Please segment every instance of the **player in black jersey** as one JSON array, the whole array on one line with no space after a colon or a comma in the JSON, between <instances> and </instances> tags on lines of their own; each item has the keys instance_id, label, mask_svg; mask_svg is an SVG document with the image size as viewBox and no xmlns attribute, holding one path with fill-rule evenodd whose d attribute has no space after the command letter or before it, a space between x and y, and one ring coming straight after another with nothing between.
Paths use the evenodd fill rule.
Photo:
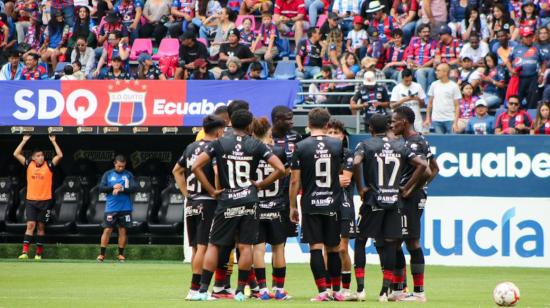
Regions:
<instances>
[{"instance_id":1,"label":"player in black jersey","mask_svg":"<svg viewBox=\"0 0 550 308\"><path fill-rule=\"evenodd\" d=\"M222 136L225 125L223 119L210 115L203 119L203 129L205 134L202 140L194 142L187 146L183 154L179 159L174 167L172 172L178 187L187 200L185 213L189 244L192 248L192 277L190 290L186 298L188 301L199 290L202 267L204 257L208 243L208 238L216 205L215 199L210 196L206 190L203 190L200 183L191 171L192 166L199 155L205 151L212 141L216 140ZM215 181L215 175L212 163L208 163L203 169L208 181L213 184Z\"/></svg>"},{"instance_id":2,"label":"player in black jersey","mask_svg":"<svg viewBox=\"0 0 550 308\"><path fill-rule=\"evenodd\" d=\"M286 300L290 298L284 290L284 285L286 273L286 264L284 251L287 234L287 223L288 217L282 214L288 206L288 201L285 196L282 185L285 178L280 178L268 187L258 192L259 201L257 211L257 216L259 220L259 234L257 243L254 246L254 269L259 287L260 288L258 298L265 300L273 298L277 300ZM283 148L274 146L271 134L271 126L267 118L263 117L253 121L252 126L252 132L254 137L266 144L281 161L285 167L286 171L285 174L289 174L289 165L286 154ZM267 288L264 255L265 257L266 243L271 244L273 269L272 280L272 286L273 294L269 293ZM273 169L266 161L262 160L258 166L257 173L259 181L273 173Z\"/></svg>"},{"instance_id":3,"label":"player in black jersey","mask_svg":"<svg viewBox=\"0 0 550 308\"><path fill-rule=\"evenodd\" d=\"M403 282L405 274L405 257L402 249L398 249L396 268L395 274L399 276L394 287L394 292L390 295L391 299L398 301L413 301L426 302L426 297L424 291L424 267L425 265L423 252L420 245L421 225L421 217L423 213L427 197L425 186L432 181L437 174L439 170L437 163L430 149L430 145L423 135L415 131L414 127L415 117L414 111L410 108L406 106L402 106L395 109L392 118L392 130L396 136L402 136L405 142L406 147L413 153L427 161L428 167L424 180L415 188L410 197L404 200L403 212L406 224L403 230L407 232L403 237L410 255L411 272L413 276L414 286L414 293L411 295L403 293ZM402 179L402 184L409 180L414 170L414 166L407 166Z\"/></svg>"},{"instance_id":4,"label":"player in black jersey","mask_svg":"<svg viewBox=\"0 0 550 308\"><path fill-rule=\"evenodd\" d=\"M287 161L291 161L296 144L302 140L302 136L293 129L293 113L291 109L283 105L279 105L272 108L271 119L273 124L272 135L275 146L283 148L287 155ZM294 237L298 236L298 229L297 224L294 223L288 218L289 214L289 208L285 207L283 214L286 218L287 222L287 237ZM289 197L289 190L290 176L287 176L282 183L285 197L288 201Z\"/></svg>"},{"instance_id":5,"label":"player in black jersey","mask_svg":"<svg viewBox=\"0 0 550 308\"><path fill-rule=\"evenodd\" d=\"M403 229L401 209L402 198L408 198L421 179L427 167L425 161L408 150L402 142L387 137L388 123L386 116L375 114L370 118L369 127L372 137L358 144L356 149L354 162L356 177L356 184L363 201L359 214L359 233L356 238L355 255L356 268L364 268L365 262L365 246L367 238L372 238L378 241L383 241L384 245L378 246L383 270L383 285L379 295L379 301L388 301L388 291L393 279L393 272L395 268L397 246L402 236ZM416 167L409 181L402 186L401 179L408 163ZM357 297L365 297L362 293Z\"/></svg>"},{"instance_id":6,"label":"player in black jersey","mask_svg":"<svg viewBox=\"0 0 550 308\"><path fill-rule=\"evenodd\" d=\"M256 205L258 201L257 190L265 188L284 175L285 169L281 162L266 145L248 135L247 130L253 119L252 113L245 110L238 110L232 114L231 120L233 125L234 135L223 137L213 142L206 152L200 154L192 168L197 178L210 195L218 200L217 206L210 234L210 240L205 257L201 279L201 286L198 294L191 299L196 300L209 300L207 292L213 273L217 265L219 247L232 246L235 241L240 252L238 287L234 298L239 301L245 301L244 288L247 282L252 264L252 245L257 242L258 230L258 221L256 217ZM202 168L215 158L220 185L221 190L216 190L208 180ZM257 181L256 170L261 159L265 160L273 167L274 172L261 181Z\"/></svg>"},{"instance_id":7,"label":"player in black jersey","mask_svg":"<svg viewBox=\"0 0 550 308\"><path fill-rule=\"evenodd\" d=\"M341 229L340 233L341 239L339 252L342 265L342 289L340 293L344 296L345 300L356 300L355 296L351 294L350 290L352 265L349 250L349 240L355 238L356 231L355 210L353 201L354 185L348 185L343 192L343 201L340 207ZM347 160L353 161L353 151L350 151L344 144L345 139L346 137L344 125L341 121L331 119L328 125L328 135L341 140L343 144L343 151L344 155L342 165L345 165Z\"/></svg>"},{"instance_id":8,"label":"player in black jersey","mask_svg":"<svg viewBox=\"0 0 550 308\"><path fill-rule=\"evenodd\" d=\"M343 154L341 141L326 135L330 114L325 109L315 108L308 113L308 126L312 135L298 143L292 158L291 168L290 199L290 217L293 222L298 222L299 216L296 204L296 198L301 186L303 190L301 199L302 225L302 242L310 244L310 265L319 293L312 301L327 301L331 299L326 285L327 267L330 274L334 300L343 301L344 297L340 294L341 262L339 254L340 234L340 205L343 200L343 191L340 181L340 176ZM351 179L352 161L344 168ZM327 254L327 266L325 266L322 252L324 247Z\"/></svg>"}]
</instances>

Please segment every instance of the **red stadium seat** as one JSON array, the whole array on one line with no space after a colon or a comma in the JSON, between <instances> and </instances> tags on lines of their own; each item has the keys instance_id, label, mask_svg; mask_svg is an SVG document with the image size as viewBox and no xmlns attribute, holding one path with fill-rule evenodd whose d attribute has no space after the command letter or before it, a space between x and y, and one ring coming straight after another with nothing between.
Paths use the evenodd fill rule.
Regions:
<instances>
[{"instance_id":1,"label":"red stadium seat","mask_svg":"<svg viewBox=\"0 0 550 308\"><path fill-rule=\"evenodd\" d=\"M179 48L180 44L178 39L170 38L164 38L160 43L158 51L155 55L152 56L153 60L158 60L162 57L177 56L179 55Z\"/></svg>"}]
</instances>

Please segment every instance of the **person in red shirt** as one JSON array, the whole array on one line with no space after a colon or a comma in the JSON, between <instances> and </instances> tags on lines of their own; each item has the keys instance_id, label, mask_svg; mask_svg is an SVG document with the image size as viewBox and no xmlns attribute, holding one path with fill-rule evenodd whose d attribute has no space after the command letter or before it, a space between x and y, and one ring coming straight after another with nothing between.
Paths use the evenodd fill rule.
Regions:
<instances>
[{"instance_id":1,"label":"person in red shirt","mask_svg":"<svg viewBox=\"0 0 550 308\"><path fill-rule=\"evenodd\" d=\"M295 43L298 44L302 38L304 31L309 28L309 24L306 13L304 0L276 0L274 12L274 21L279 30L284 34L288 35L294 32Z\"/></svg>"},{"instance_id":2,"label":"person in red shirt","mask_svg":"<svg viewBox=\"0 0 550 308\"><path fill-rule=\"evenodd\" d=\"M499 135L506 134L512 135L513 134L528 134L531 126L532 122L531 118L527 112L519 109L520 102L518 96L510 96L508 100L508 108L507 112L500 114L497 119L495 131L495 134Z\"/></svg>"},{"instance_id":3,"label":"person in red shirt","mask_svg":"<svg viewBox=\"0 0 550 308\"><path fill-rule=\"evenodd\" d=\"M537 134L541 134L550 135L550 103L546 101L538 105L536 116L531 129L531 135Z\"/></svg>"},{"instance_id":4,"label":"person in red shirt","mask_svg":"<svg viewBox=\"0 0 550 308\"><path fill-rule=\"evenodd\" d=\"M21 74L21 80L43 80L48 79L48 74L46 69L42 66L38 66L38 59L41 57L37 54L32 53L25 56L25 67Z\"/></svg>"}]
</instances>

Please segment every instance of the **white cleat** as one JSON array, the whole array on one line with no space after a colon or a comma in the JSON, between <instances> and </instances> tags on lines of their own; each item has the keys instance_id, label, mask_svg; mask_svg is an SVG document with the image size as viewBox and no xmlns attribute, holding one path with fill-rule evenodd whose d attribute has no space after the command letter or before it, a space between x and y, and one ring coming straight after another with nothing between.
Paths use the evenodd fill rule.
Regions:
<instances>
[{"instance_id":1,"label":"white cleat","mask_svg":"<svg viewBox=\"0 0 550 308\"><path fill-rule=\"evenodd\" d=\"M388 297L386 293L383 293L383 294L379 296L378 302L388 302Z\"/></svg>"},{"instance_id":2,"label":"white cleat","mask_svg":"<svg viewBox=\"0 0 550 308\"><path fill-rule=\"evenodd\" d=\"M200 292L196 290L189 290L185 299L187 301L191 301L193 297L194 297Z\"/></svg>"},{"instance_id":3,"label":"white cleat","mask_svg":"<svg viewBox=\"0 0 550 308\"><path fill-rule=\"evenodd\" d=\"M366 293L363 289L363 291L356 293L355 296L357 301L365 301L366 299Z\"/></svg>"},{"instance_id":4,"label":"white cleat","mask_svg":"<svg viewBox=\"0 0 550 308\"><path fill-rule=\"evenodd\" d=\"M427 300L426 296L424 292L420 293L418 293L414 292L416 293L408 294L409 295L401 300L401 301L406 302L421 302L423 303L427 301Z\"/></svg>"},{"instance_id":5,"label":"white cleat","mask_svg":"<svg viewBox=\"0 0 550 308\"><path fill-rule=\"evenodd\" d=\"M349 289L342 289L340 292L344 299L344 301L355 301L357 300L356 295L352 293Z\"/></svg>"},{"instance_id":6,"label":"white cleat","mask_svg":"<svg viewBox=\"0 0 550 308\"><path fill-rule=\"evenodd\" d=\"M402 291L394 291L388 295L388 301L392 302L401 301L405 298L409 296L411 294L405 293Z\"/></svg>"}]
</instances>

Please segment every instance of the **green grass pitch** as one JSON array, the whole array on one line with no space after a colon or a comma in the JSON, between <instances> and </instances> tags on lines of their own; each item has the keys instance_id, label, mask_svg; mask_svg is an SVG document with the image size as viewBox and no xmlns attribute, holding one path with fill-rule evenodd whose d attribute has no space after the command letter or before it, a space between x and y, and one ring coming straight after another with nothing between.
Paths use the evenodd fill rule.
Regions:
<instances>
[{"instance_id":1,"label":"green grass pitch","mask_svg":"<svg viewBox=\"0 0 550 308\"><path fill-rule=\"evenodd\" d=\"M380 303L376 301L381 278L381 274L377 266L368 266L366 273L367 301L363 303L337 303L333 302L321 303L310 303L309 298L315 295L315 288L308 264L290 264L287 270L286 288L293 297L291 301L285 302L249 300L243 304L228 300L212 302L184 302L190 280L190 265L171 262L128 262L121 264L110 261L100 264L93 261L65 261L51 260L33 261L1 260L0 265L0 307L195 307L234 307L239 306L256 307L260 306L273 307L312 307L317 306L332 307L336 306L357 307L494 307L492 300L492 290L497 283L503 281L512 281L517 284L521 292L519 307L550 307L550 302L547 297L550 292L550 269L458 267L427 266L426 279L428 303Z\"/></svg>"}]
</instances>

